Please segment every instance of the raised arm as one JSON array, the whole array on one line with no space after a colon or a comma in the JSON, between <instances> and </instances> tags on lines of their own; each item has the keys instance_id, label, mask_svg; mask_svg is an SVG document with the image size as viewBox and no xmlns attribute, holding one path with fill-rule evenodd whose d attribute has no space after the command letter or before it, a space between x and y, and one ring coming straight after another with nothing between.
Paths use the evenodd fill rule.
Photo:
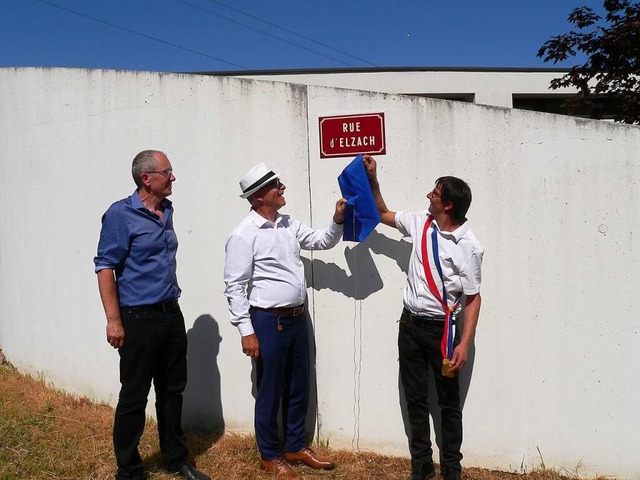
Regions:
<instances>
[{"instance_id":1,"label":"raised arm","mask_svg":"<svg viewBox=\"0 0 640 480\"><path fill-rule=\"evenodd\" d=\"M382 223L391 227L396 228L395 217L395 212L388 209L381 194L380 187L377 177L377 164L373 157L366 155L363 158L363 162L368 175L373 194L379 213Z\"/></svg>"},{"instance_id":2,"label":"raised arm","mask_svg":"<svg viewBox=\"0 0 640 480\"><path fill-rule=\"evenodd\" d=\"M344 217L346 205L346 199L340 198L336 203L333 217L329 226L324 229L314 229L302 223L295 220L296 225L296 237L302 249L307 250L326 250L334 247L339 242L343 232Z\"/></svg>"}]
</instances>

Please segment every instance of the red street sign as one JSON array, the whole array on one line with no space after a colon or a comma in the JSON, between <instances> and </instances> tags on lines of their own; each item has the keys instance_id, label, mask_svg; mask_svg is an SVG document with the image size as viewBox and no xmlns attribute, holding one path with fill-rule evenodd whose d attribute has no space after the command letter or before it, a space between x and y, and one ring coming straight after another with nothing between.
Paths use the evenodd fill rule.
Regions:
<instances>
[{"instance_id":1,"label":"red street sign","mask_svg":"<svg viewBox=\"0 0 640 480\"><path fill-rule=\"evenodd\" d=\"M320 143L320 158L339 157L344 157L359 154L375 154L382 155L386 154L385 135L384 113L373 113L369 114L348 115L325 117L319 117Z\"/></svg>"}]
</instances>

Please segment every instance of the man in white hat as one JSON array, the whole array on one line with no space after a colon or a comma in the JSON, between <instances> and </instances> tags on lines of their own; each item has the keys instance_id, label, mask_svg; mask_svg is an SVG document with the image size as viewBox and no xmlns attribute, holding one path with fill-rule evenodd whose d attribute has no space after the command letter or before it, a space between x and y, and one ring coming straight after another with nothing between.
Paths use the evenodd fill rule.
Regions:
<instances>
[{"instance_id":1,"label":"man in white hat","mask_svg":"<svg viewBox=\"0 0 640 480\"><path fill-rule=\"evenodd\" d=\"M288 464L301 462L313 468L332 469L335 465L331 460L319 456L306 445L305 419L307 411L309 382L309 340L305 304L307 287L299 250L319 250L331 248L337 244L342 234L346 199L337 200L332 222L325 230L315 230L289 216L277 212L286 204L284 193L286 187L275 173L261 163L252 168L240 181L241 196L251 203L251 212L233 231L227 240L224 277L231 321L240 330L243 353L255 360L257 369L257 392L255 410L256 437L263 467L280 478L299 479L298 475ZM281 400L285 436L283 449L279 443L277 415Z\"/></svg>"}]
</instances>

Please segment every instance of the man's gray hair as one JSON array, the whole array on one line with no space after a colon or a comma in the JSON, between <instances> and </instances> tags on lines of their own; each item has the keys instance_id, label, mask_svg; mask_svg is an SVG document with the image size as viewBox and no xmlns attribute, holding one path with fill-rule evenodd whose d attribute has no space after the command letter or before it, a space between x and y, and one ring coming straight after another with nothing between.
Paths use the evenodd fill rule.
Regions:
<instances>
[{"instance_id":1,"label":"man's gray hair","mask_svg":"<svg viewBox=\"0 0 640 480\"><path fill-rule=\"evenodd\" d=\"M137 154L133 160L132 165L132 176L136 185L138 188L142 186L141 176L143 173L155 171L157 167L157 160L155 156L156 153L162 153L155 150L146 150Z\"/></svg>"}]
</instances>

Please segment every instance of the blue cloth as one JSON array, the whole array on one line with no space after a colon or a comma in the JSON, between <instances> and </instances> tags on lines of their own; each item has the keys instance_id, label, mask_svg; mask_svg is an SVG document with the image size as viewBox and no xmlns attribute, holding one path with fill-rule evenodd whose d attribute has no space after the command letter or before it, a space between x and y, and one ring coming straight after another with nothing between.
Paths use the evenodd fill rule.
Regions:
<instances>
[{"instance_id":1,"label":"blue cloth","mask_svg":"<svg viewBox=\"0 0 640 480\"><path fill-rule=\"evenodd\" d=\"M176 257L178 242L173 226L173 208L171 202L166 199L160 204L164 209L164 214L162 219L144 206L137 192L130 196L112 204L102 218L102 228L98 245L97 255L94 259L96 273L104 269L114 269L116 277L120 306L148 305L178 298L181 292L177 282L176 271Z\"/></svg>"},{"instance_id":2,"label":"blue cloth","mask_svg":"<svg viewBox=\"0 0 640 480\"><path fill-rule=\"evenodd\" d=\"M375 228L380 221L380 217L370 185L365 166L362 161L363 155L358 155L342 172L338 179L342 195L347 201L344 224L343 240L350 241L364 241Z\"/></svg>"}]
</instances>

